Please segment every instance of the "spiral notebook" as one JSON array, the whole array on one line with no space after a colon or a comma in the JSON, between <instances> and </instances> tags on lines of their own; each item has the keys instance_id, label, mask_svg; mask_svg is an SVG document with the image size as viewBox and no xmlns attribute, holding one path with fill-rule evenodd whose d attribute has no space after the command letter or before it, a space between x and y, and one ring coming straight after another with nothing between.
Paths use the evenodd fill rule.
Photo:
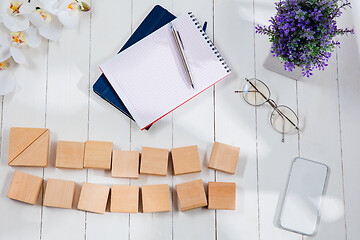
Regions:
<instances>
[{"instance_id":1,"label":"spiral notebook","mask_svg":"<svg viewBox=\"0 0 360 240\"><path fill-rule=\"evenodd\" d=\"M145 18L121 49L119 52L123 51L140 40L146 37L150 34L163 26L176 18L175 16L165 9L159 5L156 5ZM120 111L131 119L134 120L130 113L108 81L104 74L102 74L98 79L93 86L93 91L97 94L102 98L107 101L115 107ZM149 130L150 126L145 129Z\"/></svg>"},{"instance_id":2,"label":"spiral notebook","mask_svg":"<svg viewBox=\"0 0 360 240\"><path fill-rule=\"evenodd\" d=\"M172 21L176 27L180 34L186 56L189 63L195 88L191 88L190 83L184 70L181 59L171 32L169 24L165 25L156 31L107 61L99 66L100 68L139 126L142 130L163 117L221 80L231 73L231 71L207 35L203 31L198 21L192 13L190 12L184 14Z\"/></svg>"}]
</instances>

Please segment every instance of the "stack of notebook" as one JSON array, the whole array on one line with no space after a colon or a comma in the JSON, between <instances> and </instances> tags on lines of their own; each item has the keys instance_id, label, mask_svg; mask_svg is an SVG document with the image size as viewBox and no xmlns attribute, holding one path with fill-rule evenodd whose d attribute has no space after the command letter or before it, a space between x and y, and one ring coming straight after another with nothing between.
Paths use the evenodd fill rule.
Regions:
<instances>
[{"instance_id":1,"label":"stack of notebook","mask_svg":"<svg viewBox=\"0 0 360 240\"><path fill-rule=\"evenodd\" d=\"M199 23L191 12L184 14L177 18L166 10L159 6L155 6L117 55L99 66L104 74L98 79L93 88L96 93L116 107L131 119L135 120L141 129L147 129L155 122L225 77L231 72L223 59L201 27ZM194 89L190 84L181 62L180 56L170 29L169 22L177 26L194 81Z\"/></svg>"}]
</instances>

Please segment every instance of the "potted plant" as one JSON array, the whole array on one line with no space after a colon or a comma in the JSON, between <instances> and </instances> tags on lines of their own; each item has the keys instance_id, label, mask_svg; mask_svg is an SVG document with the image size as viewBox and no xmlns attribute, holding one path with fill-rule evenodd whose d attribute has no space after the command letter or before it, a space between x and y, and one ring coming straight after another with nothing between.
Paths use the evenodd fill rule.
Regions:
<instances>
[{"instance_id":1,"label":"potted plant","mask_svg":"<svg viewBox=\"0 0 360 240\"><path fill-rule=\"evenodd\" d=\"M269 20L271 24L267 26L256 25L256 33L267 35L272 43L271 51L272 55L280 60L286 70L291 72L296 68L300 68L303 76L311 77L313 69L324 70L330 57L335 47L341 44L333 38L338 35L354 34L354 30L346 28L342 29L337 27L336 19L341 16L343 8L352 7L347 0L343 1L338 4L338 0L281 0L276 3L276 15Z\"/></svg>"}]
</instances>

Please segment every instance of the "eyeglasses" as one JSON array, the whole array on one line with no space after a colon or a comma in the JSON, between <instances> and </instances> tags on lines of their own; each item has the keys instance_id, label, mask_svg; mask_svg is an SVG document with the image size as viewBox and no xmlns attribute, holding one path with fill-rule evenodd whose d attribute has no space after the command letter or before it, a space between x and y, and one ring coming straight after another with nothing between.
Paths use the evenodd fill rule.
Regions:
<instances>
[{"instance_id":1,"label":"eyeglasses","mask_svg":"<svg viewBox=\"0 0 360 240\"><path fill-rule=\"evenodd\" d=\"M253 106L258 106L268 103L273 109L273 110L270 116L270 122L273 128L278 132L282 134L282 142L284 142L284 134L288 134L293 132L295 130L299 130L299 121L298 117L294 111L288 107L284 105L277 105L270 97L271 94L269 89L265 83L260 80L253 78L249 79L245 78L246 82L243 87L242 91L235 91L235 93L242 93L244 100L249 104Z\"/></svg>"}]
</instances>

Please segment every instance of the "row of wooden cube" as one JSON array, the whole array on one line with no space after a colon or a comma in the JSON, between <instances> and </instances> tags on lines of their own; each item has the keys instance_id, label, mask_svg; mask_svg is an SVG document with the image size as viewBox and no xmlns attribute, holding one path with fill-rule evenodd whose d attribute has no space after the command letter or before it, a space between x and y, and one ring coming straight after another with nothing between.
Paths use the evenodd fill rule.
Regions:
<instances>
[{"instance_id":1,"label":"row of wooden cube","mask_svg":"<svg viewBox=\"0 0 360 240\"><path fill-rule=\"evenodd\" d=\"M112 142L85 141L87 143L58 141L56 161L56 167L65 168L95 168L109 170L112 164L112 177L138 178L139 172L139 165L140 153L137 151L124 151L112 150ZM171 149L171 153L174 172L174 175L178 175L190 173L201 172L201 166L198 148L197 146L178 147ZM140 173L153 175L166 176L168 168L169 153L168 149L144 147L143 146L141 156ZM216 142L215 141L208 166L213 169L219 170L233 174L235 170L239 154L239 148Z\"/></svg>"},{"instance_id":2,"label":"row of wooden cube","mask_svg":"<svg viewBox=\"0 0 360 240\"><path fill-rule=\"evenodd\" d=\"M81 142L59 141L57 146L56 163L56 167L63 168L71 168L75 169L90 168L110 170L112 167L112 177L138 178L139 172L139 163L140 153L136 151L121 151L113 150L113 142L91 141ZM34 128L21 128L15 127L10 129L10 138L8 164L12 166L31 166L46 167L48 164L50 129ZM169 149L142 147L140 173L146 174L167 176ZM201 166L198 148L197 146L190 146L186 147L174 148L171 151L174 174L177 175L197 172L201 172ZM208 166L210 168L234 174L239 154L239 148L216 142L215 141Z\"/></svg>"},{"instance_id":3,"label":"row of wooden cube","mask_svg":"<svg viewBox=\"0 0 360 240\"><path fill-rule=\"evenodd\" d=\"M208 200L205 193L203 182L199 179L194 181L179 184L175 185L181 210L184 211L196 208L208 206L209 209L220 209L235 210L236 188L235 183L213 182L208 182ZM15 171L8 194L9 198L31 204L36 204L43 180L42 178L17 171ZM43 202L43 206L72 209L76 183L72 181L53 179L48 179L46 185ZM97 213L104 213L107 205L110 189L110 187L91 183L83 182L81 189L77 209ZM132 185L113 185L111 188L110 203L110 212L116 212L137 213L139 206L139 187ZM144 185L141 187L143 212L165 212L170 211L170 192L169 185L165 184L157 185Z\"/></svg>"},{"instance_id":4,"label":"row of wooden cube","mask_svg":"<svg viewBox=\"0 0 360 240\"><path fill-rule=\"evenodd\" d=\"M112 177L138 178L139 172L139 165L140 153L137 151L126 151L112 150L112 142L86 141L86 143L76 142L59 141L58 144L56 160L56 167L63 168L93 168L109 170L112 168ZM198 148L197 146L186 146L188 147L172 148L171 152L174 174L178 175L197 172L201 172L201 166ZM167 174L169 153L168 149L144 147L143 146L141 156L140 173L153 175L166 176ZM239 154L239 148L224 144L215 142L213 148L208 167L210 168L223 171L234 174Z\"/></svg>"}]
</instances>

